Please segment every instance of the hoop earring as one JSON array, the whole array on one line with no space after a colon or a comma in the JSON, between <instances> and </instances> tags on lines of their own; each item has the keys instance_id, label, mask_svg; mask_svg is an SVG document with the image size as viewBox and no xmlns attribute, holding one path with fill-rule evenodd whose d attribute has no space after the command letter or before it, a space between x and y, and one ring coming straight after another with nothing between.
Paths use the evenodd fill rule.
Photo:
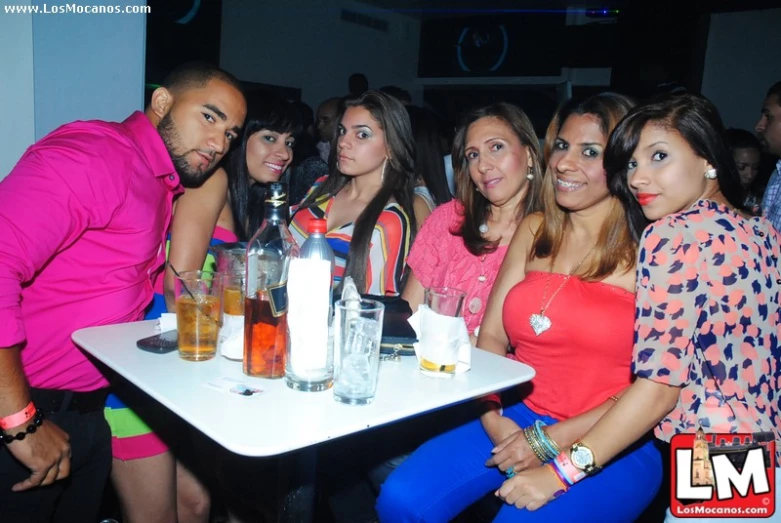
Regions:
<instances>
[{"instance_id":1,"label":"hoop earring","mask_svg":"<svg viewBox=\"0 0 781 523\"><path fill-rule=\"evenodd\" d=\"M387 157L386 157L383 163L383 166L381 176L381 182L384 182L385 174L386 174L387 162Z\"/></svg>"},{"instance_id":2,"label":"hoop earring","mask_svg":"<svg viewBox=\"0 0 781 523\"><path fill-rule=\"evenodd\" d=\"M526 176L527 179L531 181L532 180L534 179L533 168L531 167L529 167L528 172Z\"/></svg>"},{"instance_id":3,"label":"hoop earring","mask_svg":"<svg viewBox=\"0 0 781 523\"><path fill-rule=\"evenodd\" d=\"M705 179L714 180L717 178L717 173L716 169L712 168L704 172Z\"/></svg>"}]
</instances>

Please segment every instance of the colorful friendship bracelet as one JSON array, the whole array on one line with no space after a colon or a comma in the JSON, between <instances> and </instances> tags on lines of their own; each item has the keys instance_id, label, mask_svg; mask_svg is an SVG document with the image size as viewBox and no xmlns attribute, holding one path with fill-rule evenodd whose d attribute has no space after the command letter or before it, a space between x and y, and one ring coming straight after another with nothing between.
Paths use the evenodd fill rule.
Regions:
<instances>
[{"instance_id":1,"label":"colorful friendship bracelet","mask_svg":"<svg viewBox=\"0 0 781 523\"><path fill-rule=\"evenodd\" d=\"M563 479L570 485L573 485L587 476L585 472L578 469L571 461L565 452L561 452L552 462L561 474Z\"/></svg>"},{"instance_id":2,"label":"colorful friendship bracelet","mask_svg":"<svg viewBox=\"0 0 781 523\"><path fill-rule=\"evenodd\" d=\"M569 490L570 486L565 480L562 476L558 469L553 464L549 463L545 465L554 475L562 488L554 494L554 498L558 497L562 494L567 492Z\"/></svg>"}]
</instances>

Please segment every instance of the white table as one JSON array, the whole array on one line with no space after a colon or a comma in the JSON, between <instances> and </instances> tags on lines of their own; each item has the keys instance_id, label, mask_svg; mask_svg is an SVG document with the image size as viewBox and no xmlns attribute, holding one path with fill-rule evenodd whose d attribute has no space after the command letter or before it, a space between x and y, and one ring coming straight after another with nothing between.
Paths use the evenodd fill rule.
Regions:
<instances>
[{"instance_id":1,"label":"white table","mask_svg":"<svg viewBox=\"0 0 781 523\"><path fill-rule=\"evenodd\" d=\"M218 356L207 362L190 362L180 359L176 351L163 355L149 353L136 348L136 341L154 334L155 320L82 329L71 336L79 346L231 452L249 456L271 456L281 454L455 404L531 380L535 373L531 367L478 349L473 349L471 370L450 379L431 378L420 374L415 357L403 357L401 362L381 361L376 399L368 406L349 406L334 401L332 390L320 392L300 392L288 388L283 379L272 380L252 378L243 374L241 363ZM244 383L264 390L264 394L246 397L210 388L205 384L222 376L241 379Z\"/></svg>"}]
</instances>

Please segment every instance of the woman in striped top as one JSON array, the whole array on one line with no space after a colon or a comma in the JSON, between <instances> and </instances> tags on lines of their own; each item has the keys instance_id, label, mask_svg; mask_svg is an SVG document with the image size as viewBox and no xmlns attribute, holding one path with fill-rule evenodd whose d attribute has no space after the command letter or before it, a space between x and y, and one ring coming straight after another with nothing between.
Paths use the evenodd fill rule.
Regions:
<instances>
[{"instance_id":1,"label":"woman in striped top","mask_svg":"<svg viewBox=\"0 0 781 523\"><path fill-rule=\"evenodd\" d=\"M395 99L379 91L368 91L356 99L347 101L338 126L338 135L332 153L338 156L331 174L318 180L310 193L293 216L290 229L297 242L301 245L308 236L308 224L315 218L327 219L328 225L326 236L336 256L335 284L339 285L345 276L352 276L360 292L376 295L397 295L401 292L405 264L415 231L415 220L412 204L414 184L414 144L408 115L403 105Z\"/></svg>"}]
</instances>

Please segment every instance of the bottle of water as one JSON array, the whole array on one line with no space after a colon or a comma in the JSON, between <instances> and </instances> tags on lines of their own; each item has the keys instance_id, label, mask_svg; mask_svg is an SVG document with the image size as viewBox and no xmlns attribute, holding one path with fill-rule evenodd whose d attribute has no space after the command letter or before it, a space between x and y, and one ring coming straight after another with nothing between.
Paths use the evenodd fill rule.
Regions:
<instances>
[{"instance_id":1,"label":"bottle of water","mask_svg":"<svg viewBox=\"0 0 781 523\"><path fill-rule=\"evenodd\" d=\"M308 229L309 236L302 246L299 257L291 260L290 272L288 284L288 324L290 335L285 375L288 386L296 390L309 391L318 391L330 388L333 382L333 348L329 341L329 327L335 260L334 254L325 237L327 226L325 219L315 219L310 222Z\"/></svg>"},{"instance_id":2,"label":"bottle of water","mask_svg":"<svg viewBox=\"0 0 781 523\"><path fill-rule=\"evenodd\" d=\"M305 259L323 260L330 263L330 271L332 279L329 288L332 288L335 263L335 256L325 236L328 222L324 219L315 219L310 222L308 229L309 236L302 246L300 252L300 258Z\"/></svg>"}]
</instances>

